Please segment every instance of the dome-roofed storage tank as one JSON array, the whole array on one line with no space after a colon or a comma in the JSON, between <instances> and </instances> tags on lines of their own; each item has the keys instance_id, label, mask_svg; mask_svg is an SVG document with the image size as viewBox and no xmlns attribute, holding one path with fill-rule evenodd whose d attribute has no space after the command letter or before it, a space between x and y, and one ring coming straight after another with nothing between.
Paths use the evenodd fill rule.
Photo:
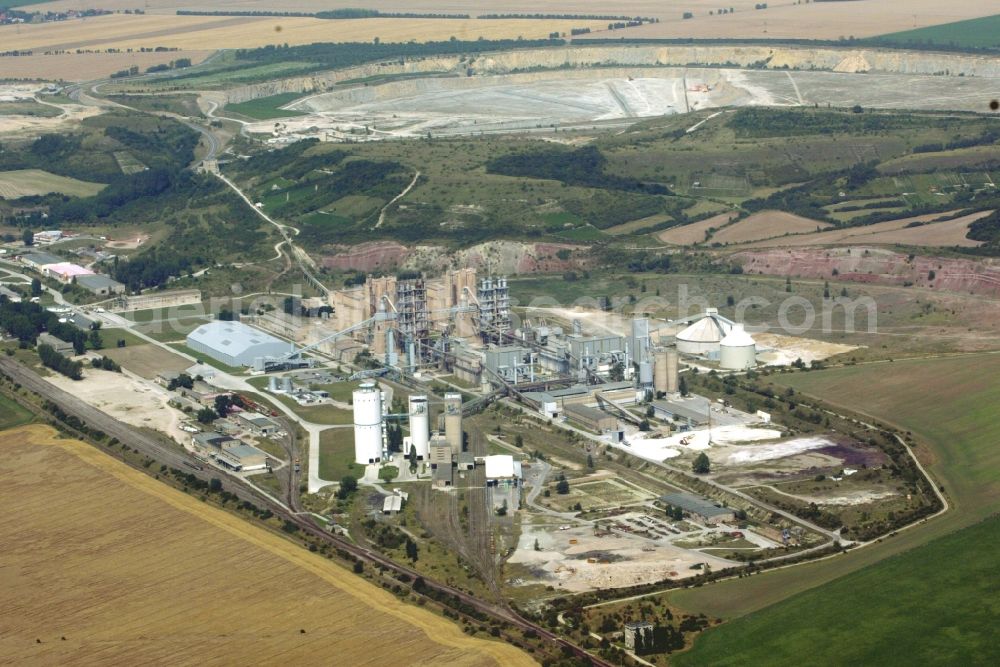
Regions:
<instances>
[{"instance_id":1,"label":"dome-roofed storage tank","mask_svg":"<svg viewBox=\"0 0 1000 667\"><path fill-rule=\"evenodd\" d=\"M429 456L429 407L427 397L423 395L410 395L409 400L409 423L411 444L415 449L418 460L426 460ZM403 453L409 456L409 451Z\"/></svg>"},{"instance_id":2,"label":"dome-roofed storage tank","mask_svg":"<svg viewBox=\"0 0 1000 667\"><path fill-rule=\"evenodd\" d=\"M720 368L728 370L742 370L754 367L756 363L756 344L752 337L746 332L742 324L735 324L730 332L720 343Z\"/></svg>"},{"instance_id":3,"label":"dome-roofed storage tank","mask_svg":"<svg viewBox=\"0 0 1000 667\"><path fill-rule=\"evenodd\" d=\"M353 404L355 447L355 462L364 465L377 462L381 459L383 445L382 404L382 393L373 382L366 382L353 392Z\"/></svg>"},{"instance_id":4,"label":"dome-roofed storage tank","mask_svg":"<svg viewBox=\"0 0 1000 667\"><path fill-rule=\"evenodd\" d=\"M679 352L692 355L711 357L719 353L721 340L730 332L732 325L730 321L720 316L716 308L708 308L703 315L683 330L676 334L676 347Z\"/></svg>"}]
</instances>

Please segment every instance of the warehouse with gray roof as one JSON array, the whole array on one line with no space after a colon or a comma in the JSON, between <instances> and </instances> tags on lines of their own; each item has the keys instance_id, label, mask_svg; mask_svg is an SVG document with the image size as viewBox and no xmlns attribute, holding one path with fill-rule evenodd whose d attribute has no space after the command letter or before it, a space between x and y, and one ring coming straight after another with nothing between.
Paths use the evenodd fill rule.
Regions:
<instances>
[{"instance_id":1,"label":"warehouse with gray roof","mask_svg":"<svg viewBox=\"0 0 1000 667\"><path fill-rule=\"evenodd\" d=\"M194 330L187 337L186 342L188 347L196 352L204 354L213 359L229 366L253 366L256 359L276 358L286 356L295 349L294 345L242 323L233 321L213 321Z\"/></svg>"}]
</instances>

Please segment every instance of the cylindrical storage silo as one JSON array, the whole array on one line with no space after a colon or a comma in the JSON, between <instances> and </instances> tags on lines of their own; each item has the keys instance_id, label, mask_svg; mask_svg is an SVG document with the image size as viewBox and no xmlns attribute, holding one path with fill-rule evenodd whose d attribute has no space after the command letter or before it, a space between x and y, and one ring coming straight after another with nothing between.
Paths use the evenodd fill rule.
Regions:
<instances>
[{"instance_id":1,"label":"cylindrical storage silo","mask_svg":"<svg viewBox=\"0 0 1000 667\"><path fill-rule=\"evenodd\" d=\"M378 462L381 458L383 446L382 409L382 396L381 392L374 383L368 382L362 384L353 394L354 433L355 439L355 462L364 465L371 463Z\"/></svg>"},{"instance_id":2,"label":"cylindrical storage silo","mask_svg":"<svg viewBox=\"0 0 1000 667\"><path fill-rule=\"evenodd\" d=\"M653 366L651 362L647 361L643 361L638 363L639 375L639 382L641 386L649 386L653 384Z\"/></svg>"},{"instance_id":3,"label":"cylindrical storage silo","mask_svg":"<svg viewBox=\"0 0 1000 667\"><path fill-rule=\"evenodd\" d=\"M444 397L445 405L445 433L446 439L451 447L453 454L457 454L462 452L463 437L462 426L462 395L458 393L446 393Z\"/></svg>"},{"instance_id":4,"label":"cylindrical storage silo","mask_svg":"<svg viewBox=\"0 0 1000 667\"><path fill-rule=\"evenodd\" d=\"M418 459L425 460L429 457L429 409L427 397L423 395L410 395L409 400L409 423L411 444L415 448ZM409 451L404 453L408 455Z\"/></svg>"},{"instance_id":5,"label":"cylindrical storage silo","mask_svg":"<svg viewBox=\"0 0 1000 667\"><path fill-rule=\"evenodd\" d=\"M720 342L720 368L728 370L744 370L756 366L756 345L754 340L745 330L743 324L735 324L730 333Z\"/></svg>"},{"instance_id":6,"label":"cylindrical storage silo","mask_svg":"<svg viewBox=\"0 0 1000 667\"><path fill-rule=\"evenodd\" d=\"M654 365L653 363L654 378L653 387L656 392L667 392L667 351L663 349L657 349L653 355Z\"/></svg>"},{"instance_id":7,"label":"cylindrical storage silo","mask_svg":"<svg viewBox=\"0 0 1000 667\"><path fill-rule=\"evenodd\" d=\"M279 391L279 387L278 382L279 378L275 376L270 376L268 382L268 390L271 392L275 392Z\"/></svg>"},{"instance_id":8,"label":"cylindrical storage silo","mask_svg":"<svg viewBox=\"0 0 1000 667\"><path fill-rule=\"evenodd\" d=\"M281 385L282 391L289 393L293 391L293 382L291 377L285 377L281 378Z\"/></svg>"},{"instance_id":9,"label":"cylindrical storage silo","mask_svg":"<svg viewBox=\"0 0 1000 667\"><path fill-rule=\"evenodd\" d=\"M679 377L680 355L678 350L674 348L667 349L666 360L666 384L668 393L677 393L679 390Z\"/></svg>"}]
</instances>

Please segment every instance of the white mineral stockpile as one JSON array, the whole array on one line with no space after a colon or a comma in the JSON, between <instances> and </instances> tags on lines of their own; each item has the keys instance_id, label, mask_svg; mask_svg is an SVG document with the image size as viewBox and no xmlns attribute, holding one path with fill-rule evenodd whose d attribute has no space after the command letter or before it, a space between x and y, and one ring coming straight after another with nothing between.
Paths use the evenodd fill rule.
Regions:
<instances>
[{"instance_id":1,"label":"white mineral stockpile","mask_svg":"<svg viewBox=\"0 0 1000 667\"><path fill-rule=\"evenodd\" d=\"M795 455L804 452L834 445L836 443L825 437L802 437L779 443L742 448L730 454L726 462L731 465L741 465L783 458Z\"/></svg>"},{"instance_id":2,"label":"white mineral stockpile","mask_svg":"<svg viewBox=\"0 0 1000 667\"><path fill-rule=\"evenodd\" d=\"M679 433L663 438L651 437L650 433L640 432L629 436L627 445L615 444L618 448L650 461L662 461L680 456L683 451L700 451L708 449L714 444L723 445L776 439L781 437L781 432L773 429L757 428L735 425L712 428L710 444L709 431L706 429Z\"/></svg>"}]
</instances>

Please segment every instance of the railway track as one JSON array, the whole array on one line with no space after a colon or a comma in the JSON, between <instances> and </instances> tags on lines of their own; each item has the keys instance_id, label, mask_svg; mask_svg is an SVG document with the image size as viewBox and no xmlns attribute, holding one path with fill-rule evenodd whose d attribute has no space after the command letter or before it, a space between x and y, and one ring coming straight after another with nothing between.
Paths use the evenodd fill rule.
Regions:
<instances>
[{"instance_id":1,"label":"railway track","mask_svg":"<svg viewBox=\"0 0 1000 667\"><path fill-rule=\"evenodd\" d=\"M406 574L412 581L419 577L424 581L426 588L451 597L482 615L507 623L523 631L530 631L578 657L589 660L595 667L611 667L611 663L590 654L569 641L526 619L507 607L484 601L468 593L432 579L367 548L359 546L314 524L311 520L296 513L293 509L262 494L239 478L226 475L228 481L227 490L241 500L269 510L278 517L296 526L299 530L359 559L381 567L397 575ZM0 358L0 371L26 389L48 400L90 427L100 430L121 443L158 462L187 472L207 482L225 472L206 465L193 456L161 442L155 438L136 431L71 394L47 382L30 369L10 358Z\"/></svg>"}]
</instances>

